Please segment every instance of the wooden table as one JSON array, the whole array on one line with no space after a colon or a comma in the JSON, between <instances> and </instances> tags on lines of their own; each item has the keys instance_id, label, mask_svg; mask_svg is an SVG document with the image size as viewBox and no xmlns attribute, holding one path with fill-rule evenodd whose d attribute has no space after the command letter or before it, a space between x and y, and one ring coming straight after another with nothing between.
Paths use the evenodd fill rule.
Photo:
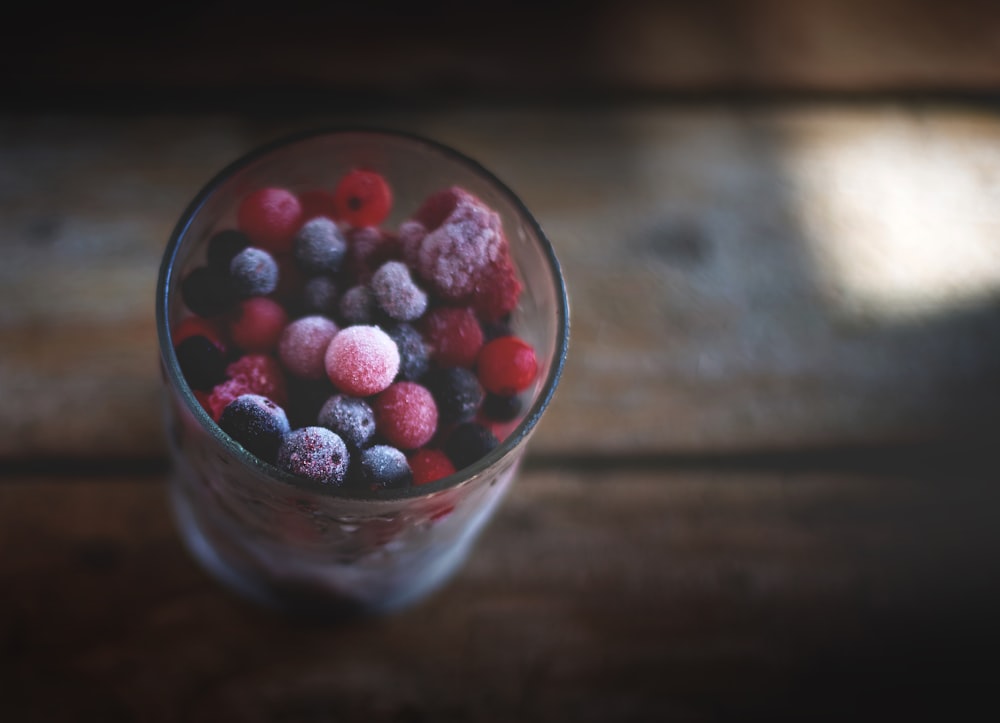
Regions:
<instances>
[{"instance_id":1,"label":"wooden table","mask_svg":"<svg viewBox=\"0 0 1000 723\"><path fill-rule=\"evenodd\" d=\"M990 699L1000 638L1000 534L995 443L1000 406L1000 116L991 106L911 102L741 104L648 102L570 108L479 105L438 110L323 112L312 115L9 113L0 120L0 720L201 721L560 721L900 719L934 711L953 718ZM207 577L183 550L169 515L153 310L154 280L162 247L185 204L218 168L257 144L291 130L358 121L399 128L448 142L496 171L535 211L562 259L571 295L573 339L564 381L536 436L523 473L462 572L432 599L397 615L334 627L279 617L235 598Z\"/></svg>"}]
</instances>

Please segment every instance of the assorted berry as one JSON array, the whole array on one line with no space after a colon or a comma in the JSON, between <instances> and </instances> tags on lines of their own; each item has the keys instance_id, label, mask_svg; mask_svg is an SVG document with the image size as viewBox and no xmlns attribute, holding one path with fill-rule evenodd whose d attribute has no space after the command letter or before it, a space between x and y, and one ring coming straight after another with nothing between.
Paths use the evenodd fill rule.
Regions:
<instances>
[{"instance_id":1,"label":"assorted berry","mask_svg":"<svg viewBox=\"0 0 1000 723\"><path fill-rule=\"evenodd\" d=\"M476 462L500 444L497 433L523 412L522 394L538 377L536 351L509 326L521 289L499 215L470 192L454 186L431 195L394 229L382 226L393 210L393 191L380 173L354 168L333 187L297 190L267 186L245 195L236 210L236 227L219 230L206 240L204 262L188 269L177 286L186 311L172 331L179 367L201 404L225 432L259 459L318 484L383 491L430 484Z\"/></svg>"}]
</instances>

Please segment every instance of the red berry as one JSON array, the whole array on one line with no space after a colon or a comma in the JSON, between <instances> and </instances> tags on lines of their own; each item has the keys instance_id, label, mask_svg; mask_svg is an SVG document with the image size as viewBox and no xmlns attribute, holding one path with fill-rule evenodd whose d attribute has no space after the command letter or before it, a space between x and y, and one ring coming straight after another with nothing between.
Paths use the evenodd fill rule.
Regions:
<instances>
[{"instance_id":1,"label":"red berry","mask_svg":"<svg viewBox=\"0 0 1000 723\"><path fill-rule=\"evenodd\" d=\"M266 397L279 406L284 406L288 400L287 387L283 373L277 361L270 356L259 354L248 354L230 364L226 370L228 379L213 388L207 399L207 410L214 420L218 421L224 409L238 397L244 394L254 394Z\"/></svg>"},{"instance_id":2,"label":"red berry","mask_svg":"<svg viewBox=\"0 0 1000 723\"><path fill-rule=\"evenodd\" d=\"M419 448L431 440L436 430L438 418L436 405L433 397L427 389L418 383L404 381L393 384L377 396L372 405L376 420L376 430L389 444L403 450Z\"/></svg>"},{"instance_id":3,"label":"red berry","mask_svg":"<svg viewBox=\"0 0 1000 723\"><path fill-rule=\"evenodd\" d=\"M393 381L398 371L400 359L396 343L380 327L367 325L353 325L340 330L329 343L325 353L325 367L330 380L341 391L351 395L362 397L373 395L386 389Z\"/></svg>"},{"instance_id":4,"label":"red berry","mask_svg":"<svg viewBox=\"0 0 1000 723\"><path fill-rule=\"evenodd\" d=\"M500 395L512 395L526 389L534 379L538 370L537 358L533 347L518 337L512 336L503 336L488 343L482 348L477 361L477 372L480 383L490 392Z\"/></svg>"},{"instance_id":5,"label":"red berry","mask_svg":"<svg viewBox=\"0 0 1000 723\"><path fill-rule=\"evenodd\" d=\"M493 323L498 321L516 308L522 289L522 285L516 275L512 261L508 255L498 260L475 290L471 299L471 303L476 312L485 323Z\"/></svg>"},{"instance_id":6,"label":"red berry","mask_svg":"<svg viewBox=\"0 0 1000 723\"><path fill-rule=\"evenodd\" d=\"M302 222L303 209L299 199L288 190L270 187L258 190L246 196L242 201L238 210L238 227L252 240L255 245L275 253L285 253L291 250L293 239Z\"/></svg>"},{"instance_id":7,"label":"red berry","mask_svg":"<svg viewBox=\"0 0 1000 723\"><path fill-rule=\"evenodd\" d=\"M452 474L457 470L442 450L434 448L421 448L410 455L408 459L413 475L413 485L420 485L427 484Z\"/></svg>"},{"instance_id":8,"label":"red berry","mask_svg":"<svg viewBox=\"0 0 1000 723\"><path fill-rule=\"evenodd\" d=\"M482 329L473 311L469 308L442 306L429 310L420 324L431 352L431 359L440 367L462 367L471 368L475 363L484 342Z\"/></svg>"},{"instance_id":9,"label":"red berry","mask_svg":"<svg viewBox=\"0 0 1000 723\"><path fill-rule=\"evenodd\" d=\"M267 297L251 297L241 302L238 313L231 323L229 329L230 337L237 346L247 352L269 352L277 346L281 334L288 322L288 316L284 308L277 302Z\"/></svg>"},{"instance_id":10,"label":"red berry","mask_svg":"<svg viewBox=\"0 0 1000 723\"><path fill-rule=\"evenodd\" d=\"M298 196L299 201L302 208L302 223L317 217L324 217L332 219L336 219L336 208L332 192L320 189L315 189L301 192Z\"/></svg>"},{"instance_id":11,"label":"red berry","mask_svg":"<svg viewBox=\"0 0 1000 723\"><path fill-rule=\"evenodd\" d=\"M373 171L354 169L343 177L334 191L334 205L338 219L345 221L356 227L363 226L378 226L389 214L392 204L392 193L388 184L381 175Z\"/></svg>"}]
</instances>

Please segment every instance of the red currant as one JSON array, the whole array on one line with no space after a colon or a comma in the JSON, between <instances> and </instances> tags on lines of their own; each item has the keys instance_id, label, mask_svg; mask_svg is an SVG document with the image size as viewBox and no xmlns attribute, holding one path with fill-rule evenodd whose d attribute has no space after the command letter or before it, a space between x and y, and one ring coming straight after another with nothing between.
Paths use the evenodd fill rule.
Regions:
<instances>
[{"instance_id":1,"label":"red currant","mask_svg":"<svg viewBox=\"0 0 1000 723\"><path fill-rule=\"evenodd\" d=\"M494 394L510 396L526 389L534 379L538 370L538 365L535 351L531 345L516 336L504 336L493 340L482 347L477 360L477 375L483 387Z\"/></svg>"},{"instance_id":2,"label":"red currant","mask_svg":"<svg viewBox=\"0 0 1000 723\"><path fill-rule=\"evenodd\" d=\"M359 169L354 169L343 177L334 191L333 203L338 219L345 221L355 227L378 226L389 214L392 204L392 192L386 180L377 172Z\"/></svg>"}]
</instances>

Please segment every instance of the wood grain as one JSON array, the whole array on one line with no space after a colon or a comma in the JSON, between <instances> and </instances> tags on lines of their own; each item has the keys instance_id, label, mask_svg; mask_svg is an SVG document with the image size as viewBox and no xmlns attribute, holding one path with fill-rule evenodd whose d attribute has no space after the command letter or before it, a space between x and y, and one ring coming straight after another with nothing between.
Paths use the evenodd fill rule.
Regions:
<instances>
[{"instance_id":1,"label":"wood grain","mask_svg":"<svg viewBox=\"0 0 1000 723\"><path fill-rule=\"evenodd\" d=\"M251 147L289 131L345 122L368 122L417 132L451 144L486 164L519 193L544 225L563 263L573 307L570 357L562 386L532 445L544 454L712 454L910 442L989 431L997 421L1000 362L998 208L1000 117L991 109L882 103L851 107L811 104L741 106L655 104L584 110L454 108L437 112L319 113L303 117L12 115L0 118L0 428L0 455L9 459L46 455L77 458L162 456L152 291L161 250L185 204L217 169Z\"/></svg>"},{"instance_id":2,"label":"wood grain","mask_svg":"<svg viewBox=\"0 0 1000 723\"><path fill-rule=\"evenodd\" d=\"M837 720L936 710L964 711L981 699L989 668L979 666L1000 635L993 613L1000 598L994 480L958 463L921 475L844 475L808 472L569 472L529 469L515 486L461 574L433 598L396 616L336 626L283 618L245 604L217 587L190 561L173 532L160 478L7 478L0 486L0 672L3 677L0 716L5 720L203 721L430 720L712 720L754 717Z\"/></svg>"}]
</instances>

